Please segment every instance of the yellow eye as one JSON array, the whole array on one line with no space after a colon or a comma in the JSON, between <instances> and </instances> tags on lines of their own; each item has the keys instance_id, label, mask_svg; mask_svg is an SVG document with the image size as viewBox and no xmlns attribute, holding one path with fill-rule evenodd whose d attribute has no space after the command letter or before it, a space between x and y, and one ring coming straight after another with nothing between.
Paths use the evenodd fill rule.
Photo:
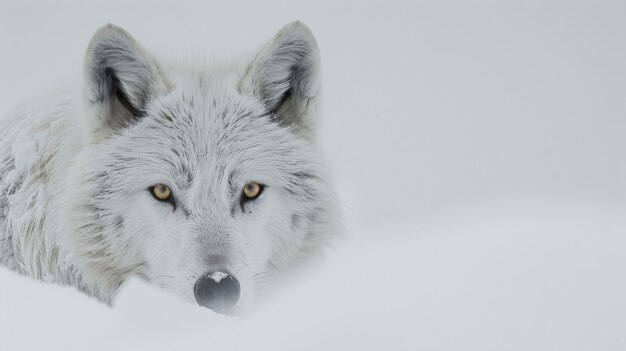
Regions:
<instances>
[{"instance_id":1,"label":"yellow eye","mask_svg":"<svg viewBox=\"0 0 626 351\"><path fill-rule=\"evenodd\" d=\"M158 200L163 201L167 201L169 200L171 195L171 191L169 187L163 184L158 184L153 187L152 186L151 192L154 197Z\"/></svg>"},{"instance_id":2,"label":"yellow eye","mask_svg":"<svg viewBox=\"0 0 626 351\"><path fill-rule=\"evenodd\" d=\"M243 194L246 199L250 200L259 197L263 190L263 186L260 184L255 182L251 182L247 184L246 184L244 188L243 189Z\"/></svg>"}]
</instances>

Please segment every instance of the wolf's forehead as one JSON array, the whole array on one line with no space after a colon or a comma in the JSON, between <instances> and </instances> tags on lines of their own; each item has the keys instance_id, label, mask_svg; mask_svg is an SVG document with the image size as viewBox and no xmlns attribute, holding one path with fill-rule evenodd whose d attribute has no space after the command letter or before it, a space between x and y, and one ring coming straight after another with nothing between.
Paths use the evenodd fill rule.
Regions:
<instances>
[{"instance_id":1,"label":"wolf's forehead","mask_svg":"<svg viewBox=\"0 0 626 351\"><path fill-rule=\"evenodd\" d=\"M263 113L263 106L257 99L250 95L241 93L237 87L236 81L232 78L220 76L207 76L201 75L180 82L165 96L161 100L163 107L170 112L182 118L189 117L199 123L206 122L214 125L218 117L221 121L225 118L236 118L238 114Z\"/></svg>"},{"instance_id":2,"label":"wolf's forehead","mask_svg":"<svg viewBox=\"0 0 626 351\"><path fill-rule=\"evenodd\" d=\"M264 133L270 133L278 127L272 120L261 104L257 100L250 96L243 95L227 85L214 83L207 86L197 83L191 87L175 91L164 99L159 112L160 116L171 123L171 133L178 135L178 139L187 147L193 148L196 153L202 153L206 151L218 151L224 147L234 151L240 146L246 146L246 142L259 137Z\"/></svg>"},{"instance_id":3,"label":"wolf's forehead","mask_svg":"<svg viewBox=\"0 0 626 351\"><path fill-rule=\"evenodd\" d=\"M174 89L171 93L155 102L151 113L163 139L157 142L167 145L169 155L174 155L176 163L184 163L184 168L189 170L210 167L217 171L266 158L278 163L283 155L288 155L297 145L288 129L280 126L271 117L260 102L253 97L241 94L232 86L208 82L179 89Z\"/></svg>"}]
</instances>

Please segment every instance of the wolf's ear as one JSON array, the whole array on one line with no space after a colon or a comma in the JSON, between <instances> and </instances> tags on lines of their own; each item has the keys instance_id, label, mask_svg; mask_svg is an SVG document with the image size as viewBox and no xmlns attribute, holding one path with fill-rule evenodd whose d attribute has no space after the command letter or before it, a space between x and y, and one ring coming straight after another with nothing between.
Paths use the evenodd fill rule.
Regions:
<instances>
[{"instance_id":1,"label":"wolf's ear","mask_svg":"<svg viewBox=\"0 0 626 351\"><path fill-rule=\"evenodd\" d=\"M307 26L300 22L292 22L281 29L255 57L244 74L240 83L240 91L252 94L260 99L281 125L292 126L310 133L312 126L311 116L318 96L319 84L319 68L320 64L319 51L315 38Z\"/></svg>"},{"instance_id":2,"label":"wolf's ear","mask_svg":"<svg viewBox=\"0 0 626 351\"><path fill-rule=\"evenodd\" d=\"M89 106L95 115L90 124L91 130L102 135L107 135L128 125L135 120L141 117L146 106L152 97L165 90L165 82L156 63L138 44L126 31L119 27L109 24L98 30L94 35L88 47L85 59L84 68L86 84L85 93Z\"/></svg>"}]
</instances>

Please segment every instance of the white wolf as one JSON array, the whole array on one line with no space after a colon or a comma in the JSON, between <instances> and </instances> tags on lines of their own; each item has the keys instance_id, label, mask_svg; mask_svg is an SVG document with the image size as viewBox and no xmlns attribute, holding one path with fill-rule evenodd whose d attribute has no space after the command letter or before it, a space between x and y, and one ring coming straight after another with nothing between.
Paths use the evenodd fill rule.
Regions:
<instances>
[{"instance_id":1,"label":"white wolf","mask_svg":"<svg viewBox=\"0 0 626 351\"><path fill-rule=\"evenodd\" d=\"M249 62L234 70L200 62L169 68L153 59L125 30L109 24L96 32L88 47L84 67L84 86L79 93L44 102L33 101L2 119L0 129L0 263L37 279L73 285L109 304L128 275L135 274L218 312L234 312L252 301L262 281L316 253L334 236L337 216L334 191L323 170L314 138L314 117L319 88L319 50L311 31L298 21L283 27Z\"/></svg>"}]
</instances>

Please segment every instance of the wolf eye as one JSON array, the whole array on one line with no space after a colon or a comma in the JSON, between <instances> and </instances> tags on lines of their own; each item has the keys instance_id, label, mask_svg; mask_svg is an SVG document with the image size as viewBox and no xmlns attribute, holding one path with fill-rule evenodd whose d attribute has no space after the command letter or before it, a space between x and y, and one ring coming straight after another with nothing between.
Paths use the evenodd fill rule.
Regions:
<instances>
[{"instance_id":1,"label":"wolf eye","mask_svg":"<svg viewBox=\"0 0 626 351\"><path fill-rule=\"evenodd\" d=\"M171 189L166 185L162 184L157 184L149 189L154 198L159 201L163 202L167 202L173 205L175 210L176 206L173 198Z\"/></svg>"},{"instance_id":2,"label":"wolf eye","mask_svg":"<svg viewBox=\"0 0 626 351\"><path fill-rule=\"evenodd\" d=\"M151 188L151 191L154 197L158 200L163 201L167 201L171 195L171 191L170 188L163 184L157 184Z\"/></svg>"},{"instance_id":3,"label":"wolf eye","mask_svg":"<svg viewBox=\"0 0 626 351\"><path fill-rule=\"evenodd\" d=\"M243 189L243 199L241 200L251 200L255 199L259 197L263 191L264 187L263 185L255 182L250 182L245 185Z\"/></svg>"}]
</instances>

